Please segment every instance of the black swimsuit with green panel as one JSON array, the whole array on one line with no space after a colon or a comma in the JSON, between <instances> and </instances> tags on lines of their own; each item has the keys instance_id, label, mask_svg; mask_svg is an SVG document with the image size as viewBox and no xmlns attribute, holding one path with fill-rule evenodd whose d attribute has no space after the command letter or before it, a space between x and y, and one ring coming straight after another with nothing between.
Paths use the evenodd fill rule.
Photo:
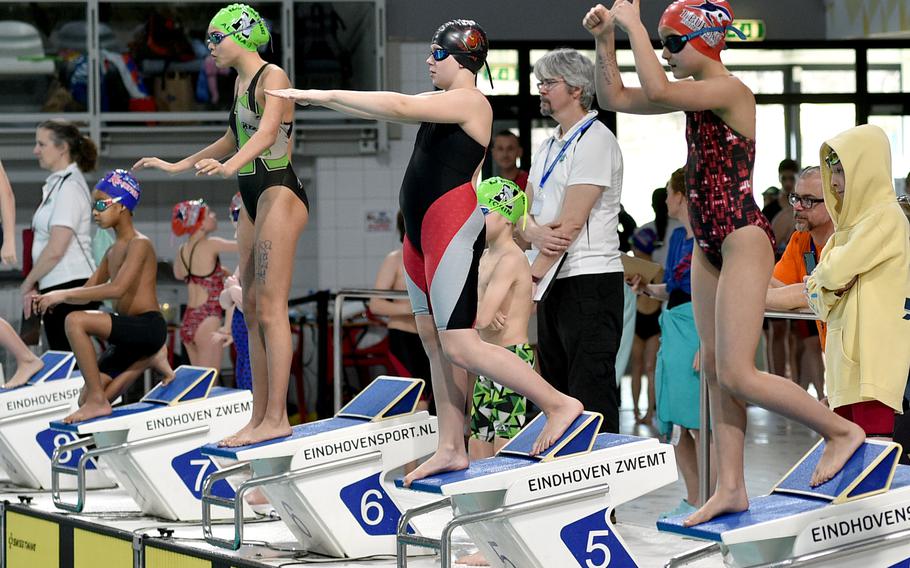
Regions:
<instances>
[{"instance_id":1,"label":"black swimsuit with green panel","mask_svg":"<svg viewBox=\"0 0 910 568\"><path fill-rule=\"evenodd\" d=\"M302 184L293 170L288 153L288 148L293 127L293 122L282 122L279 127L279 134L274 144L255 159L240 168L238 175L239 188L244 206L251 219L255 222L258 200L261 194L270 187L279 186L287 187L309 208L308 198ZM237 149L242 148L258 130L262 116L255 98L255 93L259 78L269 63L261 67L251 81L246 91L235 98L231 111L230 126L237 142Z\"/></svg>"}]
</instances>

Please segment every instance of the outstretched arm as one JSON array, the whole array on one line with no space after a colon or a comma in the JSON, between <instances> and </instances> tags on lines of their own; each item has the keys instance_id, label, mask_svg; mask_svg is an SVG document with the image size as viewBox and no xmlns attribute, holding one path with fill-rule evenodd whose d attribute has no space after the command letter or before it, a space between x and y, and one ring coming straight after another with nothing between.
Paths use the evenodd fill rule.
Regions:
<instances>
[{"instance_id":1,"label":"outstretched arm","mask_svg":"<svg viewBox=\"0 0 910 568\"><path fill-rule=\"evenodd\" d=\"M174 163L168 162L156 157L144 157L137 161L131 168L133 172L146 168L159 169L173 175L192 169L200 160L211 159L219 160L232 153L236 147L236 142L232 131L228 128L224 135L208 146L192 155Z\"/></svg>"},{"instance_id":2,"label":"outstretched arm","mask_svg":"<svg viewBox=\"0 0 910 568\"><path fill-rule=\"evenodd\" d=\"M395 92L379 91L355 91L333 90L326 91L312 90L282 89L266 91L269 96L297 101L298 104L321 106L363 118L408 123L429 122L463 124L479 112L491 113L489 105L482 93L473 89L455 89L430 96L420 95L407 95Z\"/></svg>"}]
</instances>

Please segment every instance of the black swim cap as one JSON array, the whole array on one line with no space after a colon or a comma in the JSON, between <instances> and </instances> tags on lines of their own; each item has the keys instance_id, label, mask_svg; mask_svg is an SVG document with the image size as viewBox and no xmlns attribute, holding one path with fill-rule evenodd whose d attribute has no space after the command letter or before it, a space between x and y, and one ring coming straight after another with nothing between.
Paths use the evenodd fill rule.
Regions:
<instances>
[{"instance_id":1,"label":"black swim cap","mask_svg":"<svg viewBox=\"0 0 910 568\"><path fill-rule=\"evenodd\" d=\"M457 62L474 73L476 75L485 64L489 48L489 43L486 35L482 28L473 20L457 19L445 23L437 29L431 42L447 50L454 57Z\"/></svg>"}]
</instances>

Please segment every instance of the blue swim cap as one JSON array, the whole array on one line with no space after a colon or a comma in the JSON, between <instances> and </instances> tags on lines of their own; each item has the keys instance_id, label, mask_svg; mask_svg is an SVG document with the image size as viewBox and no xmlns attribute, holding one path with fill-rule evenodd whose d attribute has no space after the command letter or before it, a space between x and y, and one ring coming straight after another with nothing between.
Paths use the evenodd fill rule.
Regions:
<instances>
[{"instance_id":1,"label":"blue swim cap","mask_svg":"<svg viewBox=\"0 0 910 568\"><path fill-rule=\"evenodd\" d=\"M95 186L95 189L103 192L113 198L120 198L119 203L132 212L138 204L140 197L141 190L138 182L132 174L126 170L122 169L111 170L101 178Z\"/></svg>"}]
</instances>

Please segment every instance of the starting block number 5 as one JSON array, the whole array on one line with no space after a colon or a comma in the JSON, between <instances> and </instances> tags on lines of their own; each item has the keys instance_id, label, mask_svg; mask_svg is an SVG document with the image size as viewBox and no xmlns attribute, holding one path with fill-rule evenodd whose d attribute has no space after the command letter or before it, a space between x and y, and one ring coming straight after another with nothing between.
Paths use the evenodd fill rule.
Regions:
<instances>
[{"instance_id":1,"label":"starting block number 5","mask_svg":"<svg viewBox=\"0 0 910 568\"><path fill-rule=\"evenodd\" d=\"M580 519L563 527L560 533L561 539L577 562L580 568L623 568L638 567L615 531L610 521L610 507Z\"/></svg>"},{"instance_id":2,"label":"starting block number 5","mask_svg":"<svg viewBox=\"0 0 910 568\"><path fill-rule=\"evenodd\" d=\"M394 535L397 530L397 525L401 515L400 511L381 486L379 479L380 474L378 472L347 486L343 487L340 491L341 500L361 527L368 535L375 536Z\"/></svg>"}]
</instances>

